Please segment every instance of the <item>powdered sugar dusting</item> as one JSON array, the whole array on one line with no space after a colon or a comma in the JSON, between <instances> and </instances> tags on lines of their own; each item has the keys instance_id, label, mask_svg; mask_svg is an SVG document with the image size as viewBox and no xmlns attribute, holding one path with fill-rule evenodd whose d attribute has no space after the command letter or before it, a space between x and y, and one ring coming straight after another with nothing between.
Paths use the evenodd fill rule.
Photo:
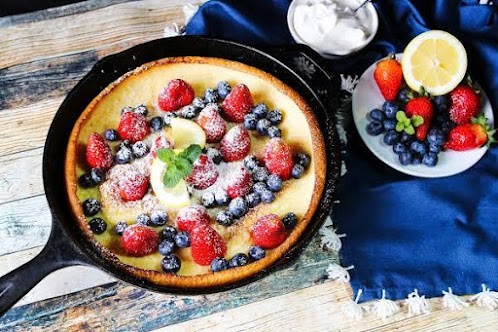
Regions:
<instances>
[{"instance_id":1,"label":"powdered sugar dusting","mask_svg":"<svg viewBox=\"0 0 498 332\"><path fill-rule=\"evenodd\" d=\"M223 138L221 142L221 152L225 160L231 161L241 159L245 157L248 153L251 147L251 142L248 131L242 125L237 125L230 129L227 133Z\"/></svg>"}]
</instances>

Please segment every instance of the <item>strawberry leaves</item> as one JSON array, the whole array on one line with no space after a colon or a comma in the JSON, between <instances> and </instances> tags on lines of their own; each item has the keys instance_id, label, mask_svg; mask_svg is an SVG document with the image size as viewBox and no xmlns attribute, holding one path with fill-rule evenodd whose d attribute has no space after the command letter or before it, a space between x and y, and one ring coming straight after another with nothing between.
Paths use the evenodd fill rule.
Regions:
<instances>
[{"instance_id":1,"label":"strawberry leaves","mask_svg":"<svg viewBox=\"0 0 498 332\"><path fill-rule=\"evenodd\" d=\"M171 149L162 148L157 151L158 158L167 165L166 171L163 177L163 184L169 188L175 187L180 181L182 179L192 174L193 164L201 154L202 150L200 146L196 144L192 144L186 149L177 154Z\"/></svg>"},{"instance_id":2,"label":"strawberry leaves","mask_svg":"<svg viewBox=\"0 0 498 332\"><path fill-rule=\"evenodd\" d=\"M401 111L396 112L396 117L397 123L395 128L397 132L404 132L409 135L414 135L415 133L415 128L418 127L424 123L424 121L423 117L418 115L414 115L413 117L409 118L406 116L405 112Z\"/></svg>"}]
</instances>

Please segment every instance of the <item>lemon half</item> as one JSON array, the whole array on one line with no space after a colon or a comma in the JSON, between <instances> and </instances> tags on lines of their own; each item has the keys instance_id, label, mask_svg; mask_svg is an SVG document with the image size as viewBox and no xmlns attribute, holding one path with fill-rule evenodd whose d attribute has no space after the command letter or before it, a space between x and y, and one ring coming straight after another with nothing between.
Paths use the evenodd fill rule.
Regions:
<instances>
[{"instance_id":1,"label":"lemon half","mask_svg":"<svg viewBox=\"0 0 498 332\"><path fill-rule=\"evenodd\" d=\"M175 187L170 188L165 186L163 182L163 178L167 168L167 164L156 158L152 162L150 177L150 183L153 191L161 204L166 208L175 210L190 205L190 198L185 180L182 179Z\"/></svg>"},{"instance_id":2,"label":"lemon half","mask_svg":"<svg viewBox=\"0 0 498 332\"><path fill-rule=\"evenodd\" d=\"M434 96L446 94L454 89L462 80L466 74L467 66L467 54L465 49L461 42L454 36L444 31L438 30L432 30L423 33L412 39L405 49L402 58L402 69L404 78L408 86L415 91L419 91L422 85L427 92Z\"/></svg>"}]
</instances>

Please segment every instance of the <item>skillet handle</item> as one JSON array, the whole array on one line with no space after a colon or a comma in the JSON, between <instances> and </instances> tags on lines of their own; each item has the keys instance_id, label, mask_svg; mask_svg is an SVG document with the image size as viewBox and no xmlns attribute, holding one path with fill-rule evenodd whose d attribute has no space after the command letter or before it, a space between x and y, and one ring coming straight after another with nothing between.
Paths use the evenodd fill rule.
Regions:
<instances>
[{"instance_id":1,"label":"skillet handle","mask_svg":"<svg viewBox=\"0 0 498 332\"><path fill-rule=\"evenodd\" d=\"M74 265L89 265L90 263L80 250L77 248L60 227L58 221L53 218L52 229L48 242L40 253L35 257L23 265L0 278L0 317L33 288L37 284L50 273L64 267Z\"/></svg>"}]
</instances>

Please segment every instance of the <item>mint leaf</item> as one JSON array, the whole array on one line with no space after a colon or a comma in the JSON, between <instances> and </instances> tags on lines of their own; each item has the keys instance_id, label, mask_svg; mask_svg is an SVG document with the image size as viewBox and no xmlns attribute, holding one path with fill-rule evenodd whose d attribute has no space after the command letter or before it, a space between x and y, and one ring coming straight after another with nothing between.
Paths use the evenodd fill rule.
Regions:
<instances>
[{"instance_id":1,"label":"mint leaf","mask_svg":"<svg viewBox=\"0 0 498 332\"><path fill-rule=\"evenodd\" d=\"M412 121L411 121L414 127L418 127L424 123L424 120L422 116L416 115L412 117Z\"/></svg>"},{"instance_id":2,"label":"mint leaf","mask_svg":"<svg viewBox=\"0 0 498 332\"><path fill-rule=\"evenodd\" d=\"M162 148L161 148L157 150L157 157L162 161L169 164L174 162L175 156L176 158L174 151L170 149Z\"/></svg>"},{"instance_id":3,"label":"mint leaf","mask_svg":"<svg viewBox=\"0 0 498 332\"><path fill-rule=\"evenodd\" d=\"M202 152L202 148L198 145L197 144L193 144L181 152L178 156L184 158L188 160L192 163L197 159Z\"/></svg>"},{"instance_id":4,"label":"mint leaf","mask_svg":"<svg viewBox=\"0 0 498 332\"><path fill-rule=\"evenodd\" d=\"M406 127L405 126L404 130L406 134L411 135L415 134L415 130L413 126L411 125L410 125Z\"/></svg>"},{"instance_id":5,"label":"mint leaf","mask_svg":"<svg viewBox=\"0 0 498 332\"><path fill-rule=\"evenodd\" d=\"M181 177L186 177L190 175L192 171L192 163L187 159L182 157L178 157L176 161L175 165L178 170L178 172L183 176Z\"/></svg>"},{"instance_id":6,"label":"mint leaf","mask_svg":"<svg viewBox=\"0 0 498 332\"><path fill-rule=\"evenodd\" d=\"M401 122L406 119L407 119L407 118L404 112L402 111L398 111L396 114L396 119Z\"/></svg>"},{"instance_id":7,"label":"mint leaf","mask_svg":"<svg viewBox=\"0 0 498 332\"><path fill-rule=\"evenodd\" d=\"M172 164L168 164L167 169L163 177L163 183L166 187L171 188L176 186L180 181L183 177L183 175L182 174L174 163L170 163Z\"/></svg>"},{"instance_id":8,"label":"mint leaf","mask_svg":"<svg viewBox=\"0 0 498 332\"><path fill-rule=\"evenodd\" d=\"M404 123L399 122L397 123L395 128L397 132L402 132L405 127L403 124Z\"/></svg>"}]
</instances>

